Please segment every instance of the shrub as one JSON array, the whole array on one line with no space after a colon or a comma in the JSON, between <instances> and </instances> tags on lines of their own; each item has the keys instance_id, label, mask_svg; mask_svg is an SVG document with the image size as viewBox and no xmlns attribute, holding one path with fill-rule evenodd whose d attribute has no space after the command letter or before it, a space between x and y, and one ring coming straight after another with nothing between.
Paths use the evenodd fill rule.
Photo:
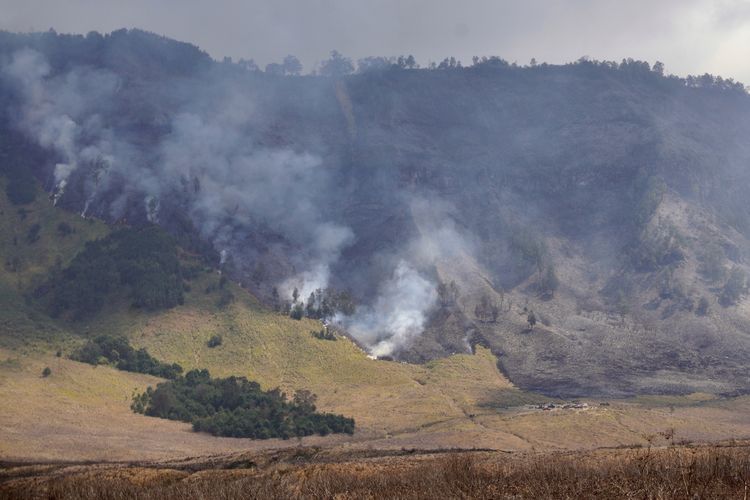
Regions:
<instances>
[{"instance_id":1,"label":"shrub","mask_svg":"<svg viewBox=\"0 0 750 500\"><path fill-rule=\"evenodd\" d=\"M207 342L207 347L212 348L216 347L221 345L223 341L222 336L217 334L218 335L213 335Z\"/></svg>"},{"instance_id":2,"label":"shrub","mask_svg":"<svg viewBox=\"0 0 750 500\"><path fill-rule=\"evenodd\" d=\"M320 331L311 331L311 335L315 338L322 340L334 341L338 340L333 330L326 327L322 327Z\"/></svg>"},{"instance_id":3,"label":"shrub","mask_svg":"<svg viewBox=\"0 0 750 500\"><path fill-rule=\"evenodd\" d=\"M42 372L42 377L46 378L46 377L50 376L52 372L50 368L49 367L45 367Z\"/></svg>"}]
</instances>

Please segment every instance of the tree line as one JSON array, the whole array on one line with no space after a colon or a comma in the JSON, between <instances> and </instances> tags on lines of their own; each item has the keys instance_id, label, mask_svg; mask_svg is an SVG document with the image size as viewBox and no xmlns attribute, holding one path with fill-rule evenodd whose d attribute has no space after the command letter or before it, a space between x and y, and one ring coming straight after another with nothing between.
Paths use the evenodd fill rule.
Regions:
<instances>
[{"instance_id":1,"label":"tree line","mask_svg":"<svg viewBox=\"0 0 750 500\"><path fill-rule=\"evenodd\" d=\"M93 365L109 364L120 370L147 374L169 379L173 379L179 376L184 369L177 363L170 364L161 362L150 355L145 348L137 349L133 348L125 337L117 337L105 335L101 335L89 340L85 344L71 355L71 359Z\"/></svg>"}]
</instances>

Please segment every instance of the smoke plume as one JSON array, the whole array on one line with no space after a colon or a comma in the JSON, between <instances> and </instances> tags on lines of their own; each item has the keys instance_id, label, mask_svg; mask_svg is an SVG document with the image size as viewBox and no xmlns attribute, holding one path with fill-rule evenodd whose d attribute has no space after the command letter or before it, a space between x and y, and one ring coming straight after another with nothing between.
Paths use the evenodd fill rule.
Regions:
<instances>
[{"instance_id":1,"label":"smoke plume","mask_svg":"<svg viewBox=\"0 0 750 500\"><path fill-rule=\"evenodd\" d=\"M99 215L116 221L137 209L148 223L163 223L163 211L172 206L186 215L205 241L210 241L224 266L230 260L244 270L258 268L261 257L255 248L260 244L268 246L267 254L280 253L291 265L274 283L283 299L290 299L295 288L303 302L314 290L327 288L342 252L356 241L354 229L331 215L331 197L337 188L324 148L293 146L266 137L269 118L252 88L213 69L191 79L169 82L153 93L155 100L144 104L157 110L154 114L162 131L147 148L137 132L123 133L112 124L113 102L124 99L122 78L108 71L79 67L54 75L41 53L27 49L17 52L1 71L19 93L18 128L58 158L51 175L55 202L63 197L73 176L79 176L85 198L82 215ZM361 304L353 316L337 319L374 354L389 355L413 341L422 331L437 300L434 265L467 250L466 237L457 233L446 208L439 201L397 191L393 196L403 198L418 225L419 235L388 251L382 276L367 284L376 291L369 303ZM276 235L273 244L258 240L266 233ZM314 102L318 98L313 91L307 98Z\"/></svg>"}]
</instances>

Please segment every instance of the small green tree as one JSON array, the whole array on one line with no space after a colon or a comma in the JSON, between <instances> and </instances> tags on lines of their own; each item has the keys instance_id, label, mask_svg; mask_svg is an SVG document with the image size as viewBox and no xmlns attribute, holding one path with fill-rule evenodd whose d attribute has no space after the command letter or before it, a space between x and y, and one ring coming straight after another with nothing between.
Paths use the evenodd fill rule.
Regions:
<instances>
[{"instance_id":1,"label":"small green tree","mask_svg":"<svg viewBox=\"0 0 750 500\"><path fill-rule=\"evenodd\" d=\"M52 372L50 368L49 367L45 367L42 372L42 377L44 377L45 378L50 376Z\"/></svg>"}]
</instances>

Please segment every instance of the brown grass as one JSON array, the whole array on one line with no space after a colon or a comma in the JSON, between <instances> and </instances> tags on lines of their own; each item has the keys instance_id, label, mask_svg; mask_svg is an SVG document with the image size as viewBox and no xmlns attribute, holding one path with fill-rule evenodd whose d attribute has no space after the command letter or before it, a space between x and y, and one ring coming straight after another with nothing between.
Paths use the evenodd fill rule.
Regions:
<instances>
[{"instance_id":1,"label":"brown grass","mask_svg":"<svg viewBox=\"0 0 750 500\"><path fill-rule=\"evenodd\" d=\"M0 471L0 498L27 498L135 499L144 498L179 499L190 498L217 499L242 498L323 498L349 499L370 498L697 498L745 498L750 484L750 447L743 445L732 446L678 447L604 450L581 453L505 454L494 452L460 452L426 453L412 452L331 456L304 449L286 455L229 462L219 466L214 462L204 464L200 471L172 464L172 468L159 468L155 465L71 467L67 470L22 468Z\"/></svg>"}]
</instances>

